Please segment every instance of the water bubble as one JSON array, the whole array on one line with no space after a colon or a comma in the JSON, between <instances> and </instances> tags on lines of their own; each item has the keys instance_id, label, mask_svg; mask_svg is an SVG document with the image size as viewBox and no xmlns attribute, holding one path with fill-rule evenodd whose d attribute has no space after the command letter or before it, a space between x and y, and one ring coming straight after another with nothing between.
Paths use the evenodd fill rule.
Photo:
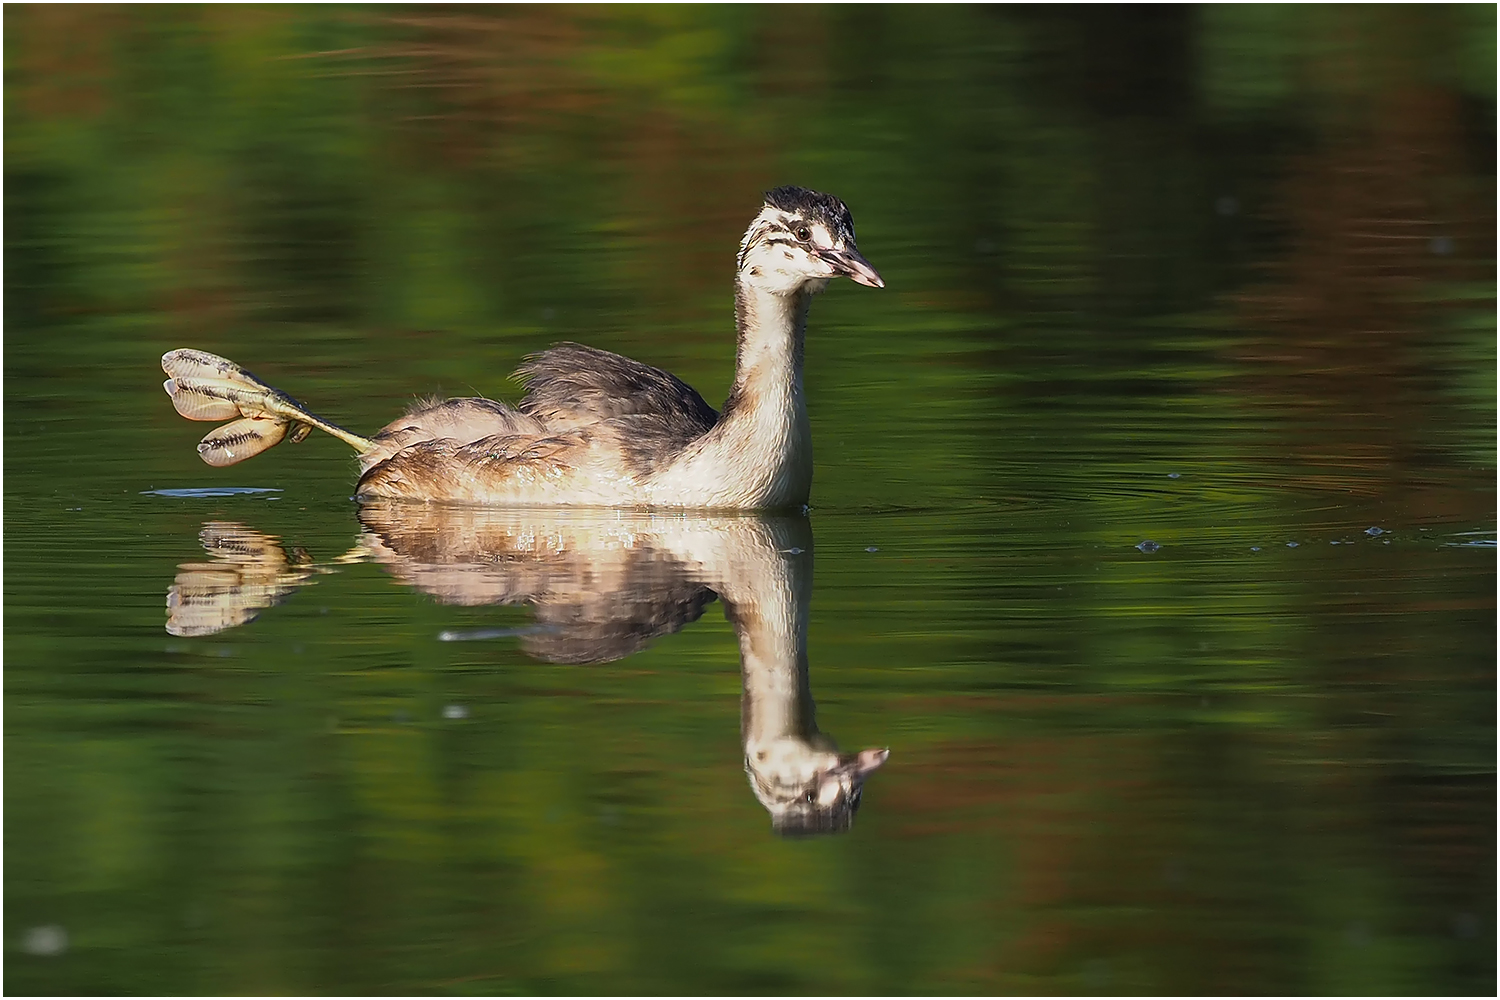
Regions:
<instances>
[{"instance_id":1,"label":"water bubble","mask_svg":"<svg viewBox=\"0 0 1500 1000\"><path fill-rule=\"evenodd\" d=\"M864 550L868 553L875 553L880 551L878 546L875 546L867 546Z\"/></svg>"},{"instance_id":2,"label":"water bubble","mask_svg":"<svg viewBox=\"0 0 1500 1000\"><path fill-rule=\"evenodd\" d=\"M1256 552L1262 551L1260 546L1251 546L1249 551Z\"/></svg>"},{"instance_id":3,"label":"water bubble","mask_svg":"<svg viewBox=\"0 0 1500 1000\"><path fill-rule=\"evenodd\" d=\"M1290 541L1286 543L1286 547L1291 548L1295 548L1300 544L1295 541Z\"/></svg>"},{"instance_id":4,"label":"water bubble","mask_svg":"<svg viewBox=\"0 0 1500 1000\"><path fill-rule=\"evenodd\" d=\"M1139 543L1136 548L1144 553L1152 553L1157 551L1161 548L1160 544L1152 540L1147 539Z\"/></svg>"},{"instance_id":5,"label":"water bubble","mask_svg":"<svg viewBox=\"0 0 1500 1000\"><path fill-rule=\"evenodd\" d=\"M1181 477L1181 474L1177 472L1167 473L1167 478L1172 479L1177 479Z\"/></svg>"},{"instance_id":6,"label":"water bubble","mask_svg":"<svg viewBox=\"0 0 1500 1000\"><path fill-rule=\"evenodd\" d=\"M469 714L468 709L464 706L460 704L449 704L443 708L442 714L445 719L454 720L461 720L467 718Z\"/></svg>"},{"instance_id":7,"label":"water bubble","mask_svg":"<svg viewBox=\"0 0 1500 1000\"><path fill-rule=\"evenodd\" d=\"M24 951L33 955L52 957L64 953L68 947L68 937L65 929L57 925L44 925L27 929L22 945Z\"/></svg>"},{"instance_id":8,"label":"water bubble","mask_svg":"<svg viewBox=\"0 0 1500 1000\"><path fill-rule=\"evenodd\" d=\"M1384 529L1377 526L1372 526L1365 529L1365 534L1371 537L1376 537L1385 533Z\"/></svg>"}]
</instances>

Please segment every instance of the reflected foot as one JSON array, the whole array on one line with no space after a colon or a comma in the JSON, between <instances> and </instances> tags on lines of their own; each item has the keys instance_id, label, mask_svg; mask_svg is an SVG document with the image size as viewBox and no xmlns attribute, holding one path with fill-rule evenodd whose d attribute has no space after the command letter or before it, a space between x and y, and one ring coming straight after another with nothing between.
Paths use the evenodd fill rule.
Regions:
<instances>
[{"instance_id":1,"label":"reflected foot","mask_svg":"<svg viewBox=\"0 0 1500 1000\"><path fill-rule=\"evenodd\" d=\"M214 561L182 564L167 595L168 620L166 628L171 635L187 637L207 636L252 621L262 609L275 605L318 572L307 552L295 548L289 555L277 538L233 522L208 522L201 531L198 539Z\"/></svg>"}]
</instances>

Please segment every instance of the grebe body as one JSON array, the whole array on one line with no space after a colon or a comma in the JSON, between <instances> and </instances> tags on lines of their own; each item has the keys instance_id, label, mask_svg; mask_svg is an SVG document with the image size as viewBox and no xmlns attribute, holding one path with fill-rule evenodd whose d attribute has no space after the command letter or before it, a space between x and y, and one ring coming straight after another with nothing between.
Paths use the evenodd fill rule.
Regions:
<instances>
[{"instance_id":1,"label":"grebe body","mask_svg":"<svg viewBox=\"0 0 1500 1000\"><path fill-rule=\"evenodd\" d=\"M740 244L735 285L737 340L734 384L721 412L713 410L696 391L670 373L606 351L566 342L529 357L516 373L528 391L516 406L478 397L421 405L367 439L318 418L293 399L220 356L184 349L164 355L165 387L179 412L193 420L233 420L206 435L197 450L209 465L232 465L269 448L289 435L300 441L314 426L342 439L360 453L359 497L514 506L624 506L713 509L770 509L800 506L808 500L813 475L812 446L803 385L804 336L811 299L840 274L870 287L884 287L880 276L858 251L849 209L836 197L791 186L771 190Z\"/></svg>"}]
</instances>

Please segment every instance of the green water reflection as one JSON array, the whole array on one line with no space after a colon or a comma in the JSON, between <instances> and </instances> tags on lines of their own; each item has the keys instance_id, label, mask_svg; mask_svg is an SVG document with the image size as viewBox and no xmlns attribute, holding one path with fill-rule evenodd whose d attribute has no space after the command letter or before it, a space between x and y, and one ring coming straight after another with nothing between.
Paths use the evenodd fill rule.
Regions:
<instances>
[{"instance_id":1,"label":"green water reflection","mask_svg":"<svg viewBox=\"0 0 1500 1000\"><path fill-rule=\"evenodd\" d=\"M1493 7L1185 8L1105 11L956 8L33 8L5 9L6 984L9 993L421 992L1493 993L1495 986L1495 13ZM205 468L159 387L159 354L186 345L233 357L351 429L370 432L421 393L516 395L503 373L552 340L577 339L671 369L717 402L730 383L732 252L763 188L791 181L844 197L886 290L831 289L814 307L806 376L818 463L809 526L816 548L806 647L818 724L847 749L891 747L847 835L778 838L743 769L741 643L720 602L621 638L634 654L587 663L540 654L533 606L453 601L352 548L370 527L348 498L355 468L339 443L318 437L226 471ZM163 600L213 524L276 539L264 602L230 628L173 636ZM227 486L266 490L222 497L145 492Z\"/></svg>"}]
</instances>

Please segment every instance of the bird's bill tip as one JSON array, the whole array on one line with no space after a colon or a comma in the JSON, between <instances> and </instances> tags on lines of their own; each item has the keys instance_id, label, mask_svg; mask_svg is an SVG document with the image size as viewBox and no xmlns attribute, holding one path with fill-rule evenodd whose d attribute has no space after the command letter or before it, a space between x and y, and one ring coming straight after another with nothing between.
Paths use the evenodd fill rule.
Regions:
<instances>
[{"instance_id":1,"label":"bird's bill tip","mask_svg":"<svg viewBox=\"0 0 1500 1000\"><path fill-rule=\"evenodd\" d=\"M879 274L868 261L851 246L847 249L828 252L823 256L838 272L847 276L859 284L875 288L883 288L885 283Z\"/></svg>"}]
</instances>

